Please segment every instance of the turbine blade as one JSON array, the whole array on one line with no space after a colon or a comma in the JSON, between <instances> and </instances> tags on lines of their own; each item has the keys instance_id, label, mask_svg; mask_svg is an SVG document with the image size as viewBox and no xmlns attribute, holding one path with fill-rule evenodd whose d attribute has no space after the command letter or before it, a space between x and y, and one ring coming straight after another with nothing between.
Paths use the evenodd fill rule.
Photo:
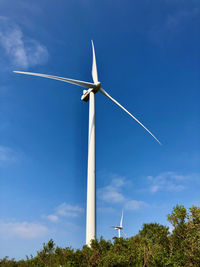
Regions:
<instances>
[{"instance_id":1,"label":"turbine blade","mask_svg":"<svg viewBox=\"0 0 200 267\"><path fill-rule=\"evenodd\" d=\"M103 94L107 97L117 105L121 108L137 122L153 137L161 146L161 143L148 129L135 117L127 110L117 101L108 94L104 89L100 88L101 93Z\"/></svg>"},{"instance_id":2,"label":"turbine blade","mask_svg":"<svg viewBox=\"0 0 200 267\"><path fill-rule=\"evenodd\" d=\"M120 227L122 227L123 219L123 211L122 209L122 214L120 223Z\"/></svg>"},{"instance_id":3,"label":"turbine blade","mask_svg":"<svg viewBox=\"0 0 200 267\"><path fill-rule=\"evenodd\" d=\"M95 85L92 83L76 80L66 78L55 76L45 74L35 73L19 71L13 71L13 72L21 74L36 76L41 77L53 79L69 83L77 85L82 87L89 88L95 88Z\"/></svg>"},{"instance_id":4,"label":"turbine blade","mask_svg":"<svg viewBox=\"0 0 200 267\"><path fill-rule=\"evenodd\" d=\"M91 41L92 43L93 57L92 72L92 76L94 83L98 83L98 79L97 68L96 62L95 51L93 41Z\"/></svg>"}]
</instances>

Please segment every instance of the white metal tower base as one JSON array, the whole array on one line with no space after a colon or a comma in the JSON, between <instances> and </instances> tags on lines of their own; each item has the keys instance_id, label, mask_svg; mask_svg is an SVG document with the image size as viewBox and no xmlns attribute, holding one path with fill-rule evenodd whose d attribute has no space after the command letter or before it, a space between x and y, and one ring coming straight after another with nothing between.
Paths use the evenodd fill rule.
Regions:
<instances>
[{"instance_id":1,"label":"white metal tower base","mask_svg":"<svg viewBox=\"0 0 200 267\"><path fill-rule=\"evenodd\" d=\"M121 233L119 228L118 230L118 235L119 239L121 237Z\"/></svg>"},{"instance_id":2,"label":"white metal tower base","mask_svg":"<svg viewBox=\"0 0 200 267\"><path fill-rule=\"evenodd\" d=\"M94 94L95 94L92 90L89 95L89 121L88 142L88 160L87 181L87 204L86 225L86 245L90 246L92 240L96 238L96 165L95 144L95 98Z\"/></svg>"}]
</instances>

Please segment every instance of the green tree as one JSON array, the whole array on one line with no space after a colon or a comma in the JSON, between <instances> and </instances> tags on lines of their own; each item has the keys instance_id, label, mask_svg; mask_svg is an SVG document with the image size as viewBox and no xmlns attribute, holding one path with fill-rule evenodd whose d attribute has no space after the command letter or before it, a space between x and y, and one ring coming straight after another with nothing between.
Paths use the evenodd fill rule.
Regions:
<instances>
[{"instance_id":1,"label":"green tree","mask_svg":"<svg viewBox=\"0 0 200 267\"><path fill-rule=\"evenodd\" d=\"M169 239L168 240L169 232L168 227L163 226L156 223L152 223L148 224L144 224L142 230L140 230L138 235L139 243L138 245L139 249L138 254L139 262L142 263L142 266L167 266L168 262L169 255L170 250Z\"/></svg>"},{"instance_id":2,"label":"green tree","mask_svg":"<svg viewBox=\"0 0 200 267\"><path fill-rule=\"evenodd\" d=\"M51 238L47 244L44 243L41 251L37 252L37 254L34 258L32 255L24 260L17 261L6 257L0 260L0 267L86 267L118 267L122 266L139 267L182 267L180 266L189 267L200 267L200 208L195 206L191 207L188 212L184 206L177 205L168 216L168 219L174 228L170 235L168 228L162 225L156 223L144 224L138 234L129 238L114 238L112 242L104 240L102 237L98 240L92 240L91 247L85 246L80 249L75 250L69 247L64 248L56 247L54 242Z\"/></svg>"},{"instance_id":3,"label":"green tree","mask_svg":"<svg viewBox=\"0 0 200 267\"><path fill-rule=\"evenodd\" d=\"M194 206L188 210L189 212L182 206L177 205L172 212L168 217L169 220L172 224L174 228L170 238L171 256L170 254L171 263L177 266L200 266L200 208Z\"/></svg>"},{"instance_id":4,"label":"green tree","mask_svg":"<svg viewBox=\"0 0 200 267\"><path fill-rule=\"evenodd\" d=\"M186 262L185 248L186 230L187 211L184 206L181 206L177 205L173 210L171 214L168 215L168 219L174 228L172 233L170 237L171 251L170 260L171 258L171 263L175 264L175 266L185 266Z\"/></svg>"},{"instance_id":5,"label":"green tree","mask_svg":"<svg viewBox=\"0 0 200 267\"><path fill-rule=\"evenodd\" d=\"M188 217L187 227L186 246L185 252L188 263L189 261L190 266L200 266L200 208L193 206L194 207L190 208L190 213Z\"/></svg>"}]
</instances>

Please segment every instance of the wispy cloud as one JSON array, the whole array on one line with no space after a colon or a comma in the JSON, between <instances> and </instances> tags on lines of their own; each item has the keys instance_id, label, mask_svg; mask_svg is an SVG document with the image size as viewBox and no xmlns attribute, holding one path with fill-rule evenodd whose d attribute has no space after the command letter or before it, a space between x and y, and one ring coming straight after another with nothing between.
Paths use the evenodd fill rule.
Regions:
<instances>
[{"instance_id":1,"label":"wispy cloud","mask_svg":"<svg viewBox=\"0 0 200 267\"><path fill-rule=\"evenodd\" d=\"M51 228L51 226L44 221L42 222L38 221L36 222L18 221L11 219L13 220L7 221L9 220L0 220L0 234L1 238L8 238L31 239L35 239L40 238L51 233L53 229L53 231L58 231L59 229L58 228ZM76 217L80 215L83 211L83 209L76 205L74 206L66 203L62 203L62 204L56 207L56 212L52 214L46 215L41 216L42 218L54 223L61 221L61 217ZM74 224L70 224L72 225L78 227Z\"/></svg>"},{"instance_id":2,"label":"wispy cloud","mask_svg":"<svg viewBox=\"0 0 200 267\"><path fill-rule=\"evenodd\" d=\"M63 203L56 208L56 214L61 216L68 217L76 217L80 215L84 210L80 207L76 205L75 206L68 204L64 202L65 203Z\"/></svg>"},{"instance_id":3,"label":"wispy cloud","mask_svg":"<svg viewBox=\"0 0 200 267\"><path fill-rule=\"evenodd\" d=\"M28 37L24 35L22 30L19 26L9 19L5 17L0 16L0 45L5 52L10 61L11 65L18 67L28 68L28 67L36 65L45 63L48 58L48 53L47 48L36 40Z\"/></svg>"},{"instance_id":4,"label":"wispy cloud","mask_svg":"<svg viewBox=\"0 0 200 267\"><path fill-rule=\"evenodd\" d=\"M17 158L17 153L12 149L8 147L4 146L0 146L0 164L2 164L4 162L12 162L17 161L18 157Z\"/></svg>"},{"instance_id":5,"label":"wispy cloud","mask_svg":"<svg viewBox=\"0 0 200 267\"><path fill-rule=\"evenodd\" d=\"M54 222L58 222L59 221L59 217L58 216L54 214L50 214L50 215L45 216L49 221Z\"/></svg>"},{"instance_id":6,"label":"wispy cloud","mask_svg":"<svg viewBox=\"0 0 200 267\"><path fill-rule=\"evenodd\" d=\"M180 33L183 31L187 29L188 24L195 23L195 19L198 19L200 14L200 8L196 1L190 1L190 3L183 3L183 5L179 5L175 0L170 1L166 1L170 8L170 12L169 12L164 15L163 15L162 19L159 19L159 24L157 20L155 21L156 23L152 25L150 22L150 27L148 33L149 37L152 41L160 44L162 43L171 42L178 39L176 35Z\"/></svg>"},{"instance_id":7,"label":"wispy cloud","mask_svg":"<svg viewBox=\"0 0 200 267\"><path fill-rule=\"evenodd\" d=\"M111 184L99 189L98 192L98 197L104 201L108 202L121 203L121 202L125 201L125 198L121 192L122 187L125 183L125 179L123 178L114 178L113 180L112 178Z\"/></svg>"},{"instance_id":8,"label":"wispy cloud","mask_svg":"<svg viewBox=\"0 0 200 267\"><path fill-rule=\"evenodd\" d=\"M2 237L9 237L11 238L16 237L22 239L35 239L45 235L48 231L47 227L42 224L38 223L20 222L8 222L8 223L1 220L0 223L0 233Z\"/></svg>"},{"instance_id":9,"label":"wispy cloud","mask_svg":"<svg viewBox=\"0 0 200 267\"><path fill-rule=\"evenodd\" d=\"M189 20L193 19L199 15L200 11L199 7L195 6L190 7L190 9L187 5L187 8L182 7L167 16L166 20L164 26L165 24L165 29L168 30L174 31L178 29L180 29L181 24L188 21Z\"/></svg>"},{"instance_id":10,"label":"wispy cloud","mask_svg":"<svg viewBox=\"0 0 200 267\"><path fill-rule=\"evenodd\" d=\"M130 200L128 201L127 201L125 205L125 209L130 210L137 210L143 207L149 206L148 205L147 203L143 201L134 200Z\"/></svg>"},{"instance_id":11,"label":"wispy cloud","mask_svg":"<svg viewBox=\"0 0 200 267\"><path fill-rule=\"evenodd\" d=\"M147 206L147 205L144 201L136 200L131 199L127 197L125 197L125 195L123 192L125 188L125 186L129 184L129 181L123 177L118 177L112 179L110 184L98 190L98 198L107 203L120 204L122 204L126 210L137 210L143 207Z\"/></svg>"},{"instance_id":12,"label":"wispy cloud","mask_svg":"<svg viewBox=\"0 0 200 267\"><path fill-rule=\"evenodd\" d=\"M76 217L80 216L81 213L85 210L77 205L71 205L64 202L58 206L56 208L54 213L47 215L42 216L47 219L51 222L57 223L56 222L60 221L61 217Z\"/></svg>"},{"instance_id":13,"label":"wispy cloud","mask_svg":"<svg viewBox=\"0 0 200 267\"><path fill-rule=\"evenodd\" d=\"M200 175L196 174L191 174L185 175L177 174L179 173L168 171L170 172L164 172L155 176L148 176L147 178L150 184L149 189L150 192L155 193L159 191L181 191L185 189L186 189L186 185L187 181L194 181L198 176L200 179Z\"/></svg>"}]
</instances>

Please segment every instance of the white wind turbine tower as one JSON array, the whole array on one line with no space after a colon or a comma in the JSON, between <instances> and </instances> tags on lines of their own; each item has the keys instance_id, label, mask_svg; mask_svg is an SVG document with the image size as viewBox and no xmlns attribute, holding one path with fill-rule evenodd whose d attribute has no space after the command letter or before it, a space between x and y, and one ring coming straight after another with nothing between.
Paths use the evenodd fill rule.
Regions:
<instances>
[{"instance_id":1,"label":"white wind turbine tower","mask_svg":"<svg viewBox=\"0 0 200 267\"><path fill-rule=\"evenodd\" d=\"M88 144L88 158L87 181L87 205L86 226L86 244L90 246L91 240L96 239L96 178L95 145L95 95L98 91L107 97L122 109L142 126L159 144L161 144L157 138L136 118L129 112L118 102L107 93L101 86L101 84L98 79L97 69L96 62L94 46L92 40L93 60L92 69L92 73L93 83L77 80L50 75L35 73L19 71L13 71L16 73L24 74L53 79L73 84L82 87L87 88L87 90L83 90L83 94L81 100L87 102L89 99L89 121Z\"/></svg>"},{"instance_id":2,"label":"white wind turbine tower","mask_svg":"<svg viewBox=\"0 0 200 267\"><path fill-rule=\"evenodd\" d=\"M118 231L118 236L120 239L121 235L121 231L123 231L125 235L126 235L123 229L123 212L122 210L122 214L120 222L120 226L110 226L113 228Z\"/></svg>"}]
</instances>

